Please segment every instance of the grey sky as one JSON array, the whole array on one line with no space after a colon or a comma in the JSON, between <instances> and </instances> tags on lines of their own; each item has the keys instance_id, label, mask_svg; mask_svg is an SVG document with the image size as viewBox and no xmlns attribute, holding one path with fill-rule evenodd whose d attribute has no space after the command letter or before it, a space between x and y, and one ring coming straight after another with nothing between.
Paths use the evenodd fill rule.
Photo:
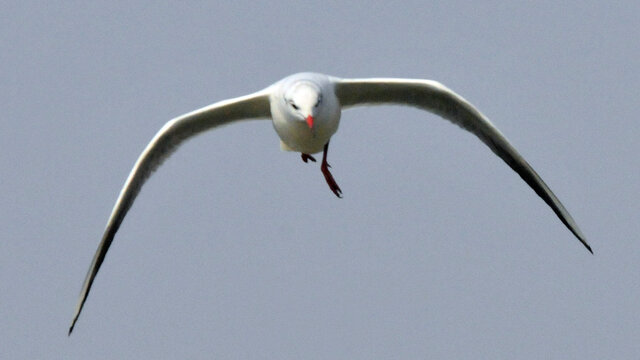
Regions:
<instances>
[{"instance_id":1,"label":"grey sky","mask_svg":"<svg viewBox=\"0 0 640 360\"><path fill-rule=\"evenodd\" d=\"M121 4L2 2L0 14L0 147L0 228L0 357L10 359L123 359L424 358L619 359L640 357L640 258L638 126L640 7L636 2L523 3L450 1L428 5L423 2L319 2L313 5L289 2L238 2L231 5L205 3L187 5ZM183 145L146 184L115 239L72 337L65 336L82 282L122 183L145 145L168 119L213 102L254 92L291 73L310 70L343 77L412 77L438 80L462 95L491 119L542 176L577 221L596 253L592 257L527 185L476 138L436 116L399 106L346 110L328 156L345 199L337 200L327 187L317 165L303 164L297 154L280 152L277 136L268 121L247 122L206 133Z\"/></svg>"}]
</instances>

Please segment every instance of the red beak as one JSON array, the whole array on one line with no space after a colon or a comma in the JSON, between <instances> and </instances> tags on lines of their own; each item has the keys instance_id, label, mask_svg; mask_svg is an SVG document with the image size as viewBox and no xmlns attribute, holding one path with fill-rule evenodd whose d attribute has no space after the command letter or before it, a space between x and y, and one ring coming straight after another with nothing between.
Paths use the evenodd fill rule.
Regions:
<instances>
[{"instance_id":1,"label":"red beak","mask_svg":"<svg viewBox=\"0 0 640 360\"><path fill-rule=\"evenodd\" d=\"M314 120L312 116L310 115L305 119L310 129L313 128L313 124Z\"/></svg>"}]
</instances>

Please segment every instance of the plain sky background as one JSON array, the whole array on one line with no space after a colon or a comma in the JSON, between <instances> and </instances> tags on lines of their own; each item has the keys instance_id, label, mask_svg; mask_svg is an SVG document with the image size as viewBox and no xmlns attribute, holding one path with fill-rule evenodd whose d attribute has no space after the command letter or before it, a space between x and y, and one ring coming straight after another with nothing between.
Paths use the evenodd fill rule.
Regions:
<instances>
[{"instance_id":1,"label":"plain sky background","mask_svg":"<svg viewBox=\"0 0 640 360\"><path fill-rule=\"evenodd\" d=\"M640 183L639 179L640 7L638 1L414 2L272 1L196 2L169 5L156 2L15 2L0 3L0 230L0 359L479 359L637 359L640 355ZM593 246L595 255L590 255L541 199L478 139L434 115L405 107L360 108L344 112L340 129L332 139L329 160L345 197L340 201L329 191L317 164L304 164L296 153L283 153L269 121L247 122L208 132L184 144L149 180L120 228L71 338L67 331L83 280L118 193L136 158L159 128L169 119L213 102L259 90L289 74L312 70L342 77L399 77L436 79L460 94L486 114L535 168L569 210Z\"/></svg>"}]
</instances>

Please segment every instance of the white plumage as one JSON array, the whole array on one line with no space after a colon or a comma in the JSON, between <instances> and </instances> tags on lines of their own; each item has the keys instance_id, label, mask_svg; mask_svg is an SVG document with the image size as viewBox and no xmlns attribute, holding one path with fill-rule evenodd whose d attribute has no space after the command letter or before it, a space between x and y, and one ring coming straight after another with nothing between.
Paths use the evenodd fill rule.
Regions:
<instances>
[{"instance_id":1,"label":"white plumage","mask_svg":"<svg viewBox=\"0 0 640 360\"><path fill-rule=\"evenodd\" d=\"M89 293L96 275L119 227L145 181L167 156L185 140L201 132L236 121L259 118L272 119L273 125L281 140L283 150L301 152L303 161L316 160L310 155L324 150L321 169L331 190L340 198L341 191L331 174L326 159L329 140L338 128L342 109L362 105L395 104L417 107L437 114L474 134L502 159L549 205L559 218L590 252L591 250L584 236L571 216L554 194L533 169L490 121L462 97L435 81L407 79L342 79L316 73L298 73L290 76L254 94L218 102L174 119L165 124L146 147L136 162L121 191L109 219L103 236L85 279L69 332L71 333Z\"/></svg>"}]
</instances>

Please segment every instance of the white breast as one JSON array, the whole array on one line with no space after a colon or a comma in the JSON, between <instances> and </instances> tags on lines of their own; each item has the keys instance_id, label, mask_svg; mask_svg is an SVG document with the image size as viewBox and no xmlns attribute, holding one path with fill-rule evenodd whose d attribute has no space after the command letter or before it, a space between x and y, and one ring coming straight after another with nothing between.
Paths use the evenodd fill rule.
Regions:
<instances>
[{"instance_id":1,"label":"white breast","mask_svg":"<svg viewBox=\"0 0 640 360\"><path fill-rule=\"evenodd\" d=\"M333 134L337 131L341 113L341 109L334 91L333 83L326 76L310 73L303 73L284 79L275 85L277 88L270 97L270 105L274 128L284 145L282 149L310 154L320 152ZM314 110L314 127L310 129L302 117L292 111L285 98L287 91L301 82L311 82L319 87L322 95L322 100Z\"/></svg>"}]
</instances>

